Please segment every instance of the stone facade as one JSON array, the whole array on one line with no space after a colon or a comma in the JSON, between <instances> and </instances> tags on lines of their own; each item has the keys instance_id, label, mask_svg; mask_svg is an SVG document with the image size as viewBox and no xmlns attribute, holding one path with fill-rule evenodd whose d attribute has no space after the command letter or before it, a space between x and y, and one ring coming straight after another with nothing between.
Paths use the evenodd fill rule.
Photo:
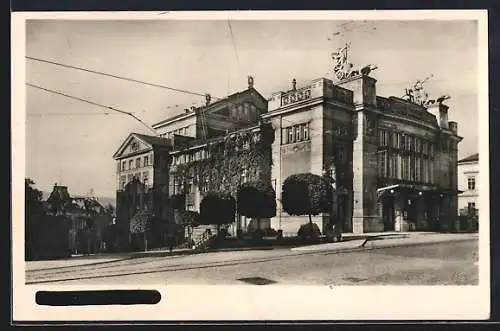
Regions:
<instances>
[{"instance_id":1,"label":"stone facade","mask_svg":"<svg viewBox=\"0 0 500 331\"><path fill-rule=\"evenodd\" d=\"M211 185L211 189L230 189L234 196L237 184L251 177L270 181L275 188L277 200L277 215L262 225L283 231L284 235L296 235L300 225L307 222L307 217L293 217L286 214L281 207L281 188L285 179L292 174L308 172L333 178L335 187L333 215L319 215L312 218L324 232L331 218L345 232L361 233L366 232L423 230L454 230L457 206L457 147L462 138L458 136L456 123L448 121L448 107L441 102L432 107L425 107L410 101L394 97L385 98L376 95L376 80L363 71L334 84L329 78L319 78L297 89L295 80L290 91L273 93L267 101L249 83L249 89L213 103L208 102L205 106L191 109L173 118L160 122L154 126L166 147L162 149L151 144L144 152L156 154L156 150L163 150L165 163L155 161L152 188L160 199L181 192L186 194L186 208L197 211L207 185ZM227 149L227 144L239 144L239 156L224 155L218 165L211 163L211 171L186 166L196 164L208 164L206 160L213 160L215 154ZM265 136L264 131L271 135L272 139L265 138L265 146L256 162L241 157L250 143ZM238 218L234 225L238 229L247 230L252 227L251 222ZM127 162L128 153L114 155L117 160ZM131 159L137 156L130 154Z\"/></svg>"}]
</instances>

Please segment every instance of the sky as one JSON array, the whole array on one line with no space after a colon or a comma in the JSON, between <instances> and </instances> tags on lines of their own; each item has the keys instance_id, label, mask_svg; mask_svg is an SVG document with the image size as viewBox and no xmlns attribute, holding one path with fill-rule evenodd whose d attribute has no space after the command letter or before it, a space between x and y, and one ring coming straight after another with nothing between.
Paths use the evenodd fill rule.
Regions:
<instances>
[{"instance_id":1,"label":"sky","mask_svg":"<svg viewBox=\"0 0 500 331\"><path fill-rule=\"evenodd\" d=\"M432 99L448 93L449 119L458 122L459 135L465 138L459 145L459 158L478 152L477 22L473 21L326 21L270 21L215 20L209 21L193 20L105 21L32 20L26 23L26 55L195 92L220 97L246 89L248 74L254 77L256 89L266 98L277 91L290 89L292 78L297 79L297 88L314 79L327 76L331 63L330 53L350 41L349 59L357 68L372 63L378 67L371 75L377 79L377 94L383 96L402 96L412 82L433 75L424 86ZM147 128L130 117L103 109L26 86L26 177L32 178L39 189L50 192L55 182L68 186L71 194L84 194L92 190L99 196L114 197L116 186L116 165L112 156L130 132L152 134ZM30 83L133 113L150 125L176 114L193 105L203 105L203 97L106 77L26 59L26 81Z\"/></svg>"}]
</instances>

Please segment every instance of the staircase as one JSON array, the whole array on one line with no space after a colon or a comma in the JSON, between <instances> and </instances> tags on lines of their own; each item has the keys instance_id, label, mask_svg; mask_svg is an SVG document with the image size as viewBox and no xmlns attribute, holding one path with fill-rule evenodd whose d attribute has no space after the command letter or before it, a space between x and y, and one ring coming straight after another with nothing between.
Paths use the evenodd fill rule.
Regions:
<instances>
[{"instance_id":1,"label":"staircase","mask_svg":"<svg viewBox=\"0 0 500 331\"><path fill-rule=\"evenodd\" d=\"M194 242L194 247L196 249L202 248L206 248L209 244L212 239L217 233L217 227L213 225L199 225L198 227L194 228L191 237ZM189 240L188 241L178 246L177 248L190 248L194 248L192 246L190 247Z\"/></svg>"}]
</instances>

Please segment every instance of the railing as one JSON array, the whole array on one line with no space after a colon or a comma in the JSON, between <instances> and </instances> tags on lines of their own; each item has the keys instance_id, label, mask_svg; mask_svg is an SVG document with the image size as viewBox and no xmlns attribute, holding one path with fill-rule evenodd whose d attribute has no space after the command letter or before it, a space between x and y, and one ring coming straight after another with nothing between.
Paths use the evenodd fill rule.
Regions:
<instances>
[{"instance_id":1,"label":"railing","mask_svg":"<svg viewBox=\"0 0 500 331\"><path fill-rule=\"evenodd\" d=\"M195 239L194 245L195 249L201 248L205 248L211 240L213 237L213 236L210 229L206 229L199 237Z\"/></svg>"},{"instance_id":2,"label":"railing","mask_svg":"<svg viewBox=\"0 0 500 331\"><path fill-rule=\"evenodd\" d=\"M308 88L299 89L299 90L287 93L281 97L281 105L284 106L297 102L309 99L311 98L311 90L308 86Z\"/></svg>"}]
</instances>

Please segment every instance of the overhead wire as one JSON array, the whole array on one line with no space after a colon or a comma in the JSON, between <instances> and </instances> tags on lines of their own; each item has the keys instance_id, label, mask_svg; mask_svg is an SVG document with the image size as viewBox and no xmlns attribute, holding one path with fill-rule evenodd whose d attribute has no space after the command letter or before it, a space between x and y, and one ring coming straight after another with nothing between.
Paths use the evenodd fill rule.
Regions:
<instances>
[{"instance_id":1,"label":"overhead wire","mask_svg":"<svg viewBox=\"0 0 500 331\"><path fill-rule=\"evenodd\" d=\"M159 134L151 127L135 115L133 113L122 110L115 107L105 105L86 99L79 97L74 96L58 91L47 88L27 82L26 85L46 92L59 95L71 99L83 102L91 105L109 110L125 115L129 116L133 118L142 124L157 135Z\"/></svg>"}]
</instances>

